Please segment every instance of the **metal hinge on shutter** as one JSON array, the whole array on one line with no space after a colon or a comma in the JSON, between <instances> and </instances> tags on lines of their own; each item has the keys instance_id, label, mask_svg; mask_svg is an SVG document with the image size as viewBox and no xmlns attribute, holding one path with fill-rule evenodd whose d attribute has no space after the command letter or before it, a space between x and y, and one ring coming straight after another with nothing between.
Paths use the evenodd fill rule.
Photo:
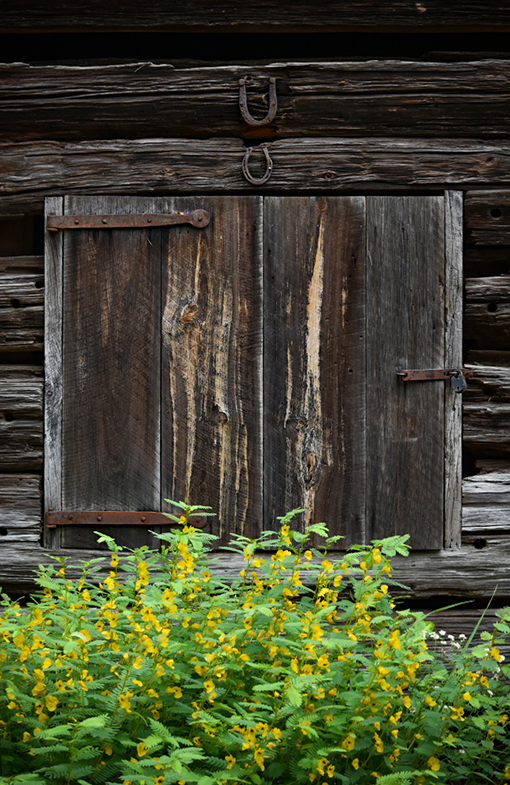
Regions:
<instances>
[{"instance_id":1,"label":"metal hinge on shutter","mask_svg":"<svg viewBox=\"0 0 510 785\"><path fill-rule=\"evenodd\" d=\"M154 214L148 213L134 214L84 215L48 215L46 229L52 232L64 229L75 229L144 228L183 224L189 224L197 228L202 228L208 225L210 220L209 214L204 209L197 209L188 214L180 212L165 214Z\"/></svg>"},{"instance_id":2,"label":"metal hinge on shutter","mask_svg":"<svg viewBox=\"0 0 510 785\"><path fill-rule=\"evenodd\" d=\"M45 516L45 524L47 528L53 528L64 525L99 525L104 526L117 525L130 526L134 525L149 526L171 526L177 524L162 512L146 511L99 511L49 510ZM203 528L206 522L198 516L194 516L188 520L195 528Z\"/></svg>"}]
</instances>

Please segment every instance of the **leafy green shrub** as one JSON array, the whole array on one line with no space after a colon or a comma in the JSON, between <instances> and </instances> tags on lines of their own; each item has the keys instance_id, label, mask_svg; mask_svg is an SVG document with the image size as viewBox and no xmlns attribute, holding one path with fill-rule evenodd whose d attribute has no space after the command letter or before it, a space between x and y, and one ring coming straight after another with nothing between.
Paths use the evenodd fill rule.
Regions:
<instances>
[{"instance_id":1,"label":"leafy green shrub","mask_svg":"<svg viewBox=\"0 0 510 785\"><path fill-rule=\"evenodd\" d=\"M39 594L24 608L6 598L0 621L0 783L115 785L266 783L319 785L341 783L499 783L510 779L510 743L507 732L508 689L505 680L510 674L497 647L500 637L509 633L510 610L502 614L485 646L452 648L448 665L427 648L426 638L433 628L420 613L397 610L390 597L391 555L407 552L404 537L393 537L333 558L328 553L338 538L329 538L324 524L311 525L305 534L289 529L295 511L282 518L280 532L265 532L257 542L236 536L230 550L245 556L240 578L230 584L213 575L207 549L213 538L187 525L188 516L206 509L182 505L181 527L160 536L162 551L124 551L105 535L111 556L80 565L81 575L71 580L71 567L62 560L38 573ZM325 544L319 551L310 546L311 538L323 537Z\"/></svg>"}]
</instances>

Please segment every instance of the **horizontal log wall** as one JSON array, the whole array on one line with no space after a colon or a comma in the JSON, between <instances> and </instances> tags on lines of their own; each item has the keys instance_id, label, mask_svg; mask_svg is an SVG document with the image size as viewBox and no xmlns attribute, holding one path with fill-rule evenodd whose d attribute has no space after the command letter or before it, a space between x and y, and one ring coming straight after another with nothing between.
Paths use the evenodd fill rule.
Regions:
<instances>
[{"instance_id":1,"label":"horizontal log wall","mask_svg":"<svg viewBox=\"0 0 510 785\"><path fill-rule=\"evenodd\" d=\"M232 137L268 141L281 138L320 137L389 137L506 139L510 138L510 60L453 63L373 60L366 62L310 63L285 63L260 66L240 65L182 67L148 62L84 67L16 64L0 66L0 139L18 141L36 139L79 140L160 137L191 138ZM243 120L239 106L239 78L246 79L249 110L256 119L267 115L269 78L276 79L277 109L275 119L268 125L253 128Z\"/></svg>"},{"instance_id":2,"label":"horizontal log wall","mask_svg":"<svg viewBox=\"0 0 510 785\"><path fill-rule=\"evenodd\" d=\"M373 0L357 0L346 3L340 0L319 4L306 0L280 0L275 4L269 0L223 0L222 4L189 2L177 5L150 0L141 4L135 0L112 0L98 5L87 0L72 0L61 5L45 0L3 0L0 16L0 29L11 32L30 31L125 31L129 30L213 32L282 32L339 31L390 32L402 30L406 32L437 31L443 32L488 31L502 32L510 29L510 12L507 4L502 0L489 4L476 0L429 0L425 3L410 3L400 0L384 3Z\"/></svg>"}]
</instances>

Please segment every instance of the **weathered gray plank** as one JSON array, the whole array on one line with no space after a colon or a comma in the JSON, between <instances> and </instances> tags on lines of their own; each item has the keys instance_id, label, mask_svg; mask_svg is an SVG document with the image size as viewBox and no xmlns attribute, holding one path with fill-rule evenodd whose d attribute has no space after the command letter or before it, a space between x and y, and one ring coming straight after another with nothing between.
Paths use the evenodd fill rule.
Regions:
<instances>
[{"instance_id":1,"label":"weathered gray plank","mask_svg":"<svg viewBox=\"0 0 510 785\"><path fill-rule=\"evenodd\" d=\"M367 335L367 517L368 539L409 532L412 548L442 548L444 533L444 387L442 383L418 382L404 383L397 375L398 371L415 368L443 368L445 358L445 309L443 285L445 272L445 232L444 199L440 197L367 197L367 311L370 320Z\"/></svg>"},{"instance_id":2,"label":"weathered gray plank","mask_svg":"<svg viewBox=\"0 0 510 785\"><path fill-rule=\"evenodd\" d=\"M463 505L462 516L463 536L467 537L490 533L510 533L510 471L492 471L465 478L463 482Z\"/></svg>"},{"instance_id":3,"label":"weathered gray plank","mask_svg":"<svg viewBox=\"0 0 510 785\"><path fill-rule=\"evenodd\" d=\"M45 358L44 434L44 511L62 508L62 424L63 402L63 367L62 358L63 322L63 232L50 233L45 231L45 279L46 293L44 311L44 324L46 339L44 344ZM49 197L45 204L45 220L48 215L62 215L64 206L62 197ZM60 546L60 529L44 531L44 543L46 547L52 548Z\"/></svg>"},{"instance_id":4,"label":"weathered gray plank","mask_svg":"<svg viewBox=\"0 0 510 785\"><path fill-rule=\"evenodd\" d=\"M44 141L20 144L0 144L0 214L41 211L44 196L67 194L166 193L169 188L180 193L252 191L253 187L242 176L241 165L246 149L240 139L192 140L152 140L61 143ZM474 185L510 185L510 144L489 144L475 141L393 140L381 139L345 140L331 139L285 139L267 145L275 165L269 187L273 192L285 192L290 189L310 191L377 190L392 188L436 189ZM255 165L257 153L251 157Z\"/></svg>"},{"instance_id":5,"label":"weathered gray plank","mask_svg":"<svg viewBox=\"0 0 510 785\"><path fill-rule=\"evenodd\" d=\"M159 505L160 439L159 424L160 402L160 324L161 280L159 231L113 229L109 230L80 230L64 233L63 370L62 509L158 510ZM154 212L152 200L100 197L89 199L67 197L64 214ZM76 534L76 527L67 527L62 532L62 546L87 547L86 526ZM142 526L135 535L136 544L145 544L151 537Z\"/></svg>"},{"instance_id":6,"label":"weathered gray plank","mask_svg":"<svg viewBox=\"0 0 510 785\"><path fill-rule=\"evenodd\" d=\"M470 302L482 301L483 302L493 302L510 301L510 275L506 274L502 274L497 276L492 276L471 278L467 278L465 282L466 300Z\"/></svg>"},{"instance_id":7,"label":"weathered gray plank","mask_svg":"<svg viewBox=\"0 0 510 785\"><path fill-rule=\"evenodd\" d=\"M468 350L467 355L467 362L485 366L492 366L502 368L510 367L510 351L500 350L490 350ZM479 369L483 374L483 369ZM468 381L468 391L469 389L469 379Z\"/></svg>"},{"instance_id":8,"label":"weathered gray plank","mask_svg":"<svg viewBox=\"0 0 510 785\"><path fill-rule=\"evenodd\" d=\"M463 395L464 402L479 401L485 401L510 402L510 368L506 367L497 367L473 365L466 364L466 368L470 370L471 374L468 380L467 388Z\"/></svg>"},{"instance_id":9,"label":"weathered gray plank","mask_svg":"<svg viewBox=\"0 0 510 785\"><path fill-rule=\"evenodd\" d=\"M80 66L7 64L0 67L0 124L3 139L91 139L123 137L127 126L131 137L143 138L167 136L178 137L242 136L258 139L306 136L435 137L506 138L510 119L510 64L508 60L455 63L371 60L367 62L275 63L264 65L233 65L182 67L150 62ZM254 129L244 122L239 109L239 78L248 78L249 107L256 118L267 114L269 77L277 79L278 109L276 118L267 129Z\"/></svg>"},{"instance_id":10,"label":"weathered gray plank","mask_svg":"<svg viewBox=\"0 0 510 785\"><path fill-rule=\"evenodd\" d=\"M276 516L299 506L306 508L305 523L326 520L334 533L346 536L348 544L364 539L365 430L365 199L361 197L268 197L265 201L264 224L265 246L264 279L264 482L266 526L274 529Z\"/></svg>"},{"instance_id":11,"label":"weathered gray plank","mask_svg":"<svg viewBox=\"0 0 510 785\"><path fill-rule=\"evenodd\" d=\"M510 403L493 403L489 401L483 402L465 402L463 408L463 444L469 451L488 456L496 456L503 457L510 454Z\"/></svg>"},{"instance_id":12,"label":"weathered gray plank","mask_svg":"<svg viewBox=\"0 0 510 785\"><path fill-rule=\"evenodd\" d=\"M42 478L37 475L22 474L24 475L0 474L0 546L2 550L7 547L14 548L19 544L31 544L38 545L40 540L42 524Z\"/></svg>"},{"instance_id":13,"label":"weathered gray plank","mask_svg":"<svg viewBox=\"0 0 510 785\"><path fill-rule=\"evenodd\" d=\"M427 5L402 3L397 0L384 4L371 0L358 0L347 4L338 0L321 5L305 0L284 0L275 5L269 0L224 0L220 5L191 2L178 6L151 1L141 4L132 0L113 1L97 6L85 0L73 0L61 6L55 6L48 0L4 0L0 20L0 30L10 32L29 31L33 32L108 31L146 30L151 31L235 32L298 32L321 31L422 32L435 30L445 32L473 32L510 30L510 13L504 0L488 5L476 0L451 0L447 4L440 0L428 0Z\"/></svg>"},{"instance_id":14,"label":"weathered gray plank","mask_svg":"<svg viewBox=\"0 0 510 785\"><path fill-rule=\"evenodd\" d=\"M6 257L0 258L0 308L21 308L31 305L42 305L44 301L44 258L40 256L24 256L20 257Z\"/></svg>"},{"instance_id":15,"label":"weathered gray plank","mask_svg":"<svg viewBox=\"0 0 510 785\"><path fill-rule=\"evenodd\" d=\"M445 193L445 368L462 368L462 347L463 277L462 261L463 257L463 192L450 191ZM445 388L445 454L444 527L444 546L448 548L460 547L461 539L461 493L462 471L462 398L446 383Z\"/></svg>"},{"instance_id":16,"label":"weathered gray plank","mask_svg":"<svg viewBox=\"0 0 510 785\"><path fill-rule=\"evenodd\" d=\"M18 471L42 468L42 451L43 429L42 414L43 380L28 371L17 373L11 368L4 374L0 365L0 466L3 471L9 470Z\"/></svg>"},{"instance_id":17,"label":"weathered gray plank","mask_svg":"<svg viewBox=\"0 0 510 785\"><path fill-rule=\"evenodd\" d=\"M261 199L257 197L187 197L164 202L168 209L186 211L203 207L210 215L210 225L201 230L190 227L171 227L162 232L163 286L162 351L162 497L211 506L219 516L211 522L212 529L225 543L233 532L253 537L260 533L262 526L261 418L262 414L262 261L261 250L262 220Z\"/></svg>"}]
</instances>

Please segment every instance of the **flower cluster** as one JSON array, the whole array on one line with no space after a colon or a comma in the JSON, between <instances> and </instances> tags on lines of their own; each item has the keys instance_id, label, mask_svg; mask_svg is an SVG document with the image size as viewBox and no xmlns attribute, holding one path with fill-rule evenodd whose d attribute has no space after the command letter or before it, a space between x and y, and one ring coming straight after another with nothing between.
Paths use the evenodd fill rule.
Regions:
<instances>
[{"instance_id":1,"label":"flower cluster","mask_svg":"<svg viewBox=\"0 0 510 785\"><path fill-rule=\"evenodd\" d=\"M448 662L429 651L426 637L436 635L422 614L397 609L392 599L391 555L407 552L404 537L395 537L331 555L338 538L329 538L324 524L313 524L303 534L290 528L295 511L282 518L279 532L266 532L257 541L237 536L229 548L244 561L238 580L229 584L213 573L214 562L206 552L213 538L188 525L188 517L206 509L178 504L183 514L172 532L161 534L162 550L123 551L110 537L100 536L112 552L105 571L105 558L82 564L79 574L63 560L38 574L39 594L24 608L6 598L0 621L0 783L154 785L197 783L201 785L325 783L462 783L475 771L493 784L510 780L505 681L510 674L498 647L509 630L510 613L504 613L486 643L469 650L467 641L451 648ZM311 547L320 538L324 546Z\"/></svg>"}]
</instances>

